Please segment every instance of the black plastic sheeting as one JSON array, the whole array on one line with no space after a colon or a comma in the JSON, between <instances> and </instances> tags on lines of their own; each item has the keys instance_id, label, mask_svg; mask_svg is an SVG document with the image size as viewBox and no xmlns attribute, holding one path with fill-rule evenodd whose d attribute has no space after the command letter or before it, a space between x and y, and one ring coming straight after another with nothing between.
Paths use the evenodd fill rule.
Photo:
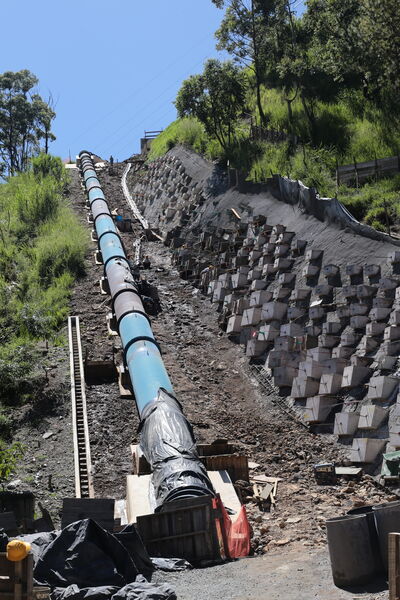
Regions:
<instances>
[{"instance_id":1,"label":"black plastic sheeting","mask_svg":"<svg viewBox=\"0 0 400 600\"><path fill-rule=\"evenodd\" d=\"M67 588L56 588L50 595L51 600L177 600L175 592L166 584L154 584L148 581L143 577L139 575L134 583L129 584L120 589L111 586L85 589L79 589L76 585L72 585Z\"/></svg>"},{"instance_id":2,"label":"black plastic sheeting","mask_svg":"<svg viewBox=\"0 0 400 600\"><path fill-rule=\"evenodd\" d=\"M150 582L154 569L169 571L183 570L192 567L186 560L175 558L150 558L136 530L134 525L128 525L120 532L112 534L103 529L94 521L86 519L69 525L60 532L50 532L19 536L30 543L34 561L34 580L40 585L47 585L52 588L51 600L176 600L175 592L168 585ZM4 544L9 540L4 534Z\"/></svg>"},{"instance_id":3,"label":"black plastic sheeting","mask_svg":"<svg viewBox=\"0 0 400 600\"><path fill-rule=\"evenodd\" d=\"M73 583L80 588L104 586L115 586L120 588L129 583L134 582L140 571L135 559L115 536L101 528L96 522L90 519L86 519L72 523L64 528L55 539L45 546L34 567L34 578L39 584L53 587L67 587Z\"/></svg>"},{"instance_id":4,"label":"black plastic sheeting","mask_svg":"<svg viewBox=\"0 0 400 600\"><path fill-rule=\"evenodd\" d=\"M167 502L181 498L209 495L214 495L214 491L204 466L200 460L197 451L192 427L183 414L180 405L176 399L162 388L160 388L157 399L146 407L141 415L142 419L140 426L140 444L144 454L153 471L152 480L155 494L156 510L162 510L162 505Z\"/></svg>"}]
</instances>

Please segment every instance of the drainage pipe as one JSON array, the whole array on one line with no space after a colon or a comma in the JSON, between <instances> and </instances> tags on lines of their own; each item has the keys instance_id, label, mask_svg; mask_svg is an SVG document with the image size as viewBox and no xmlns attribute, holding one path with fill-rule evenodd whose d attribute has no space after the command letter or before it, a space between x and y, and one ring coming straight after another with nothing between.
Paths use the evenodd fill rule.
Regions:
<instances>
[{"instance_id":1,"label":"drainage pipe","mask_svg":"<svg viewBox=\"0 0 400 600\"><path fill-rule=\"evenodd\" d=\"M83 150L79 156L79 165L92 214L98 242L111 295L113 308L124 351L124 359L129 372L140 420L140 444L153 472L153 482L157 511L168 501L205 495L214 495L214 491L204 466L198 457L192 427L184 416L180 405L176 398L148 317L145 311L119 235L97 176L90 153Z\"/></svg>"}]
</instances>

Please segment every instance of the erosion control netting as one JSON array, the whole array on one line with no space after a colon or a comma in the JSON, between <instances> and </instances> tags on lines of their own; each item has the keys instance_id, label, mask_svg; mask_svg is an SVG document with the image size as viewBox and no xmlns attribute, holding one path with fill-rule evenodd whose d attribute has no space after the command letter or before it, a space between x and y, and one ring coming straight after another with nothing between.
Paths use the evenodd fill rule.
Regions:
<instances>
[{"instance_id":1,"label":"erosion control netting","mask_svg":"<svg viewBox=\"0 0 400 600\"><path fill-rule=\"evenodd\" d=\"M179 402L160 387L157 399L146 407L142 414L142 419L140 427L140 445L147 460L152 468L153 474L152 479L155 495L156 510L160 510L164 502L179 498L209 495L215 495L204 465L200 461L196 448L192 427L183 414Z\"/></svg>"}]
</instances>

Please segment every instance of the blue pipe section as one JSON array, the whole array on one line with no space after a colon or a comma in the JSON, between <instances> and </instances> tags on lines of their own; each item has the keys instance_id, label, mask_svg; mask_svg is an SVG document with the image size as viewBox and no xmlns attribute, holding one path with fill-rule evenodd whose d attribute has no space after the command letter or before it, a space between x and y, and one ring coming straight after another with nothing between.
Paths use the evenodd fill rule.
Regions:
<instances>
[{"instance_id":1,"label":"blue pipe section","mask_svg":"<svg viewBox=\"0 0 400 600\"><path fill-rule=\"evenodd\" d=\"M163 361L148 320L144 315L136 312L132 312L122 317L119 326L119 331L125 353L125 358L134 391L139 414L141 415L146 406L157 398L158 390L163 388L173 395L173 388L164 365ZM127 260L123 246L111 214L102 213L96 220L95 226L103 261L107 271L113 267L113 261L123 258ZM89 200L92 193L91 204L101 197L98 192L102 190L96 172L92 167L83 172L83 178L86 186L89 190ZM96 186L96 198L94 195L92 187ZM142 313L146 312L141 304ZM133 344L131 340L137 340ZM87 159L84 164L88 164ZM101 199L105 199L102 195Z\"/></svg>"},{"instance_id":2,"label":"blue pipe section","mask_svg":"<svg viewBox=\"0 0 400 600\"><path fill-rule=\"evenodd\" d=\"M95 200L100 199L105 200L105 197L103 192L100 188L96 188L88 191L88 196L89 204L91 205Z\"/></svg>"},{"instance_id":3,"label":"blue pipe section","mask_svg":"<svg viewBox=\"0 0 400 600\"><path fill-rule=\"evenodd\" d=\"M112 258L120 257L126 260L126 256L120 240L118 236L114 233L106 233L101 237L100 244L100 248L102 255L104 265L107 265L108 261Z\"/></svg>"},{"instance_id":4,"label":"blue pipe section","mask_svg":"<svg viewBox=\"0 0 400 600\"><path fill-rule=\"evenodd\" d=\"M104 213L100 214L96 220L95 229L99 239L103 234L108 233L113 233L118 235L117 230L113 221L110 222L109 216Z\"/></svg>"},{"instance_id":5,"label":"blue pipe section","mask_svg":"<svg viewBox=\"0 0 400 600\"><path fill-rule=\"evenodd\" d=\"M121 269L121 259L129 265L124 248L108 208L106 213L103 203L97 207L98 215L94 223L105 270L109 283L115 312L119 325L119 332L141 422L141 444L144 453L153 470L153 482L158 510L164 503L177 499L215 494L206 471L197 454L192 428L184 416L177 400L153 333L130 270ZM97 200L106 201L89 152L83 151L79 155L81 163L81 171L92 211Z\"/></svg>"}]
</instances>

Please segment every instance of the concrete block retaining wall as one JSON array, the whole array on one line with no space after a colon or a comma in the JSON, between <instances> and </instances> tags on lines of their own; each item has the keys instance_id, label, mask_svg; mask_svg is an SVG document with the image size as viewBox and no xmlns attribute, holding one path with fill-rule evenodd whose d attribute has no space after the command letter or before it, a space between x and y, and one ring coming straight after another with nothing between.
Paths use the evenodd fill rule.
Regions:
<instances>
[{"instance_id":1,"label":"concrete block retaining wall","mask_svg":"<svg viewBox=\"0 0 400 600\"><path fill-rule=\"evenodd\" d=\"M192 280L218 309L221 327L243 345L249 360L261 362L273 377L274 385L286 395L289 390L295 410L309 423L320 423L329 420L338 439L354 439L348 457L355 463L375 463L382 452L400 447L400 409L392 416L398 386L397 357L400 351L400 304L399 251L394 250L386 236L367 230L350 217L332 200L330 205L324 204L324 215L330 214L330 222L346 222L348 229L344 231L301 214L294 218L292 206L282 209L282 199L289 204L291 183L278 181L280 198L264 197L264 215L262 197L250 201L236 190L213 196L203 180L194 173L184 151L181 156L171 153L150 164L146 172L130 189L139 208L164 235L165 242L173 247L174 260L181 275ZM315 196L307 188L296 186L297 200L321 213ZM212 207L218 216L211 225Z\"/></svg>"}]
</instances>

